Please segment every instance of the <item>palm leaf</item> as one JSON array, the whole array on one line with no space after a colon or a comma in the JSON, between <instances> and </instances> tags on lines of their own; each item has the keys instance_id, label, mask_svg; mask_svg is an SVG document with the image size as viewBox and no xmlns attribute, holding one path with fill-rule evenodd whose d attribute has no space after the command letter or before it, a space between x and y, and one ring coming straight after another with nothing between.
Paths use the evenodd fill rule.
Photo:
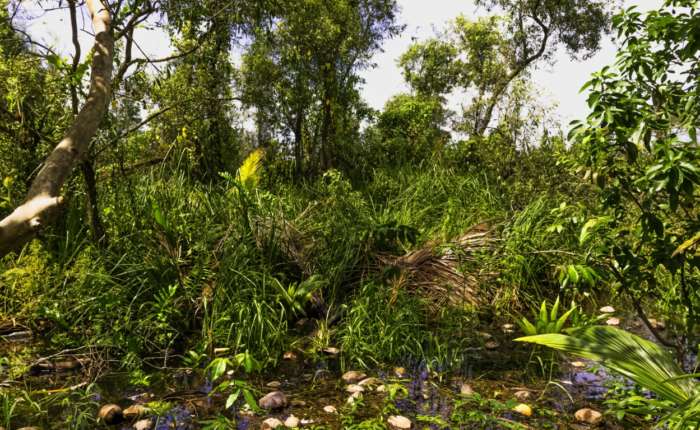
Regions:
<instances>
[{"instance_id":1,"label":"palm leaf","mask_svg":"<svg viewBox=\"0 0 700 430\"><path fill-rule=\"evenodd\" d=\"M237 180L249 190L255 187L259 183L260 177L259 169L264 153L263 149L259 148L250 153L238 170L237 176Z\"/></svg>"},{"instance_id":2,"label":"palm leaf","mask_svg":"<svg viewBox=\"0 0 700 430\"><path fill-rule=\"evenodd\" d=\"M698 394L694 382L680 377L684 374L670 354L660 346L620 329L603 326L595 326L571 331L571 335L555 334L547 334L520 338L515 341L527 342L546 346L582 357L599 361L610 369L627 377L656 394L663 399L671 401L677 405L685 403Z\"/></svg>"}]
</instances>

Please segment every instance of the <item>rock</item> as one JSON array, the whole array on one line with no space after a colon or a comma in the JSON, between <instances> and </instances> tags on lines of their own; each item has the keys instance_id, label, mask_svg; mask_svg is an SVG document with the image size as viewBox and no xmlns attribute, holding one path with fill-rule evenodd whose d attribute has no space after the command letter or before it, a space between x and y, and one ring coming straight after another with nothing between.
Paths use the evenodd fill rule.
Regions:
<instances>
[{"instance_id":1,"label":"rock","mask_svg":"<svg viewBox=\"0 0 700 430\"><path fill-rule=\"evenodd\" d=\"M603 307L602 307L598 310L602 313L609 313L611 314L616 312L615 308L611 306L605 306Z\"/></svg>"},{"instance_id":2,"label":"rock","mask_svg":"<svg viewBox=\"0 0 700 430\"><path fill-rule=\"evenodd\" d=\"M294 415L290 415L284 422L284 426L288 428L298 428L300 424L300 422L299 418L295 417Z\"/></svg>"},{"instance_id":3,"label":"rock","mask_svg":"<svg viewBox=\"0 0 700 430\"><path fill-rule=\"evenodd\" d=\"M477 334L485 340L489 340L493 338L493 335L489 333L485 332L477 332Z\"/></svg>"},{"instance_id":4,"label":"rock","mask_svg":"<svg viewBox=\"0 0 700 430\"><path fill-rule=\"evenodd\" d=\"M349 384L353 384L361 380L366 378L367 376L365 373L357 371L352 370L346 372L342 375L342 379L345 383Z\"/></svg>"},{"instance_id":5,"label":"rock","mask_svg":"<svg viewBox=\"0 0 700 430\"><path fill-rule=\"evenodd\" d=\"M133 430L150 430L154 427L154 423L152 419L148 418L144 419L142 419L133 424Z\"/></svg>"},{"instance_id":6,"label":"rock","mask_svg":"<svg viewBox=\"0 0 700 430\"><path fill-rule=\"evenodd\" d=\"M499 348L500 346L501 345L497 342L493 340L489 340L484 345L487 350L495 350Z\"/></svg>"},{"instance_id":7,"label":"rock","mask_svg":"<svg viewBox=\"0 0 700 430\"><path fill-rule=\"evenodd\" d=\"M386 391L386 388L383 384L376 387L375 391L379 393L382 393Z\"/></svg>"},{"instance_id":8,"label":"rock","mask_svg":"<svg viewBox=\"0 0 700 430\"><path fill-rule=\"evenodd\" d=\"M352 384L345 387L345 391L352 394L359 393L361 393L365 391L364 387L354 384Z\"/></svg>"},{"instance_id":9,"label":"rock","mask_svg":"<svg viewBox=\"0 0 700 430\"><path fill-rule=\"evenodd\" d=\"M586 367L586 363L581 361L575 361L570 363L572 367L577 368L584 368Z\"/></svg>"},{"instance_id":10,"label":"rock","mask_svg":"<svg viewBox=\"0 0 700 430\"><path fill-rule=\"evenodd\" d=\"M357 384L364 387L372 387L382 385L382 381L377 378L371 377L364 379Z\"/></svg>"},{"instance_id":11,"label":"rock","mask_svg":"<svg viewBox=\"0 0 700 430\"><path fill-rule=\"evenodd\" d=\"M287 398L284 393L280 391L274 391L269 393L263 397L258 400L258 404L261 408L269 410L285 408L288 404Z\"/></svg>"},{"instance_id":12,"label":"rock","mask_svg":"<svg viewBox=\"0 0 700 430\"><path fill-rule=\"evenodd\" d=\"M314 423L314 420L312 419L303 419L301 420L301 424L302 426L306 425L309 425Z\"/></svg>"},{"instance_id":13,"label":"rock","mask_svg":"<svg viewBox=\"0 0 700 430\"><path fill-rule=\"evenodd\" d=\"M129 420L141 417L145 415L149 412L148 408L142 405L138 404L134 404L123 410L123 415L125 419Z\"/></svg>"},{"instance_id":14,"label":"rock","mask_svg":"<svg viewBox=\"0 0 700 430\"><path fill-rule=\"evenodd\" d=\"M118 424L122 422L124 418L122 408L115 404L108 404L101 407L98 412L98 420L108 425L113 425Z\"/></svg>"},{"instance_id":15,"label":"rock","mask_svg":"<svg viewBox=\"0 0 700 430\"><path fill-rule=\"evenodd\" d=\"M333 347L328 347L323 349L323 352L331 356L337 356L340 352L341 351L337 348Z\"/></svg>"},{"instance_id":16,"label":"rock","mask_svg":"<svg viewBox=\"0 0 700 430\"><path fill-rule=\"evenodd\" d=\"M337 414L337 408L331 405L328 405L323 408L324 413L325 412L331 414Z\"/></svg>"},{"instance_id":17,"label":"rock","mask_svg":"<svg viewBox=\"0 0 700 430\"><path fill-rule=\"evenodd\" d=\"M532 414L532 410L530 406L521 403L521 404L516 405L513 409L513 411L529 418Z\"/></svg>"},{"instance_id":18,"label":"rock","mask_svg":"<svg viewBox=\"0 0 700 430\"><path fill-rule=\"evenodd\" d=\"M531 392L526 390L519 390L514 393L514 398L520 402L525 402L531 399Z\"/></svg>"},{"instance_id":19,"label":"rock","mask_svg":"<svg viewBox=\"0 0 700 430\"><path fill-rule=\"evenodd\" d=\"M606 319L606 324L610 326L619 326L620 322L620 319L615 317L612 317L607 320Z\"/></svg>"},{"instance_id":20,"label":"rock","mask_svg":"<svg viewBox=\"0 0 700 430\"><path fill-rule=\"evenodd\" d=\"M290 405L294 407L303 407L307 405L307 404L305 401L297 399L294 399L290 401Z\"/></svg>"},{"instance_id":21,"label":"rock","mask_svg":"<svg viewBox=\"0 0 700 430\"><path fill-rule=\"evenodd\" d=\"M577 421L586 423L591 425L595 425L601 422L603 417L601 413L595 410L588 408L583 408L575 411L575 418Z\"/></svg>"},{"instance_id":22,"label":"rock","mask_svg":"<svg viewBox=\"0 0 700 430\"><path fill-rule=\"evenodd\" d=\"M408 418L398 415L390 416L387 421L391 428L396 429L409 429L413 426L411 422Z\"/></svg>"},{"instance_id":23,"label":"rock","mask_svg":"<svg viewBox=\"0 0 700 430\"><path fill-rule=\"evenodd\" d=\"M515 326L512 324L503 324L501 327L502 331L506 334L510 334L514 333L515 329Z\"/></svg>"},{"instance_id":24,"label":"rock","mask_svg":"<svg viewBox=\"0 0 700 430\"><path fill-rule=\"evenodd\" d=\"M460 385L460 394L464 396L470 396L474 395L475 391L473 389L471 385L464 383Z\"/></svg>"},{"instance_id":25,"label":"rock","mask_svg":"<svg viewBox=\"0 0 700 430\"><path fill-rule=\"evenodd\" d=\"M291 360L289 361L295 360L297 359L297 355L293 352L292 351L288 351L283 354L283 360Z\"/></svg>"},{"instance_id":26,"label":"rock","mask_svg":"<svg viewBox=\"0 0 700 430\"><path fill-rule=\"evenodd\" d=\"M282 383L278 381L272 381L268 383L267 382L266 386L272 388L277 388L281 387Z\"/></svg>"},{"instance_id":27,"label":"rock","mask_svg":"<svg viewBox=\"0 0 700 430\"><path fill-rule=\"evenodd\" d=\"M355 392L350 395L346 401L346 403L350 405L354 404L355 401L359 399L362 399L362 393L360 392Z\"/></svg>"},{"instance_id":28,"label":"rock","mask_svg":"<svg viewBox=\"0 0 700 430\"><path fill-rule=\"evenodd\" d=\"M394 368L394 374L399 378L405 378L407 375L406 369L402 367L398 367Z\"/></svg>"},{"instance_id":29,"label":"rock","mask_svg":"<svg viewBox=\"0 0 700 430\"><path fill-rule=\"evenodd\" d=\"M662 321L657 320L653 318L649 319L649 321L652 328L658 330L664 330L665 328L665 323Z\"/></svg>"},{"instance_id":30,"label":"rock","mask_svg":"<svg viewBox=\"0 0 700 430\"><path fill-rule=\"evenodd\" d=\"M261 430L272 430L276 429L280 427L284 427L284 423L278 419L276 418L269 418L265 420L264 420L261 425Z\"/></svg>"}]
</instances>

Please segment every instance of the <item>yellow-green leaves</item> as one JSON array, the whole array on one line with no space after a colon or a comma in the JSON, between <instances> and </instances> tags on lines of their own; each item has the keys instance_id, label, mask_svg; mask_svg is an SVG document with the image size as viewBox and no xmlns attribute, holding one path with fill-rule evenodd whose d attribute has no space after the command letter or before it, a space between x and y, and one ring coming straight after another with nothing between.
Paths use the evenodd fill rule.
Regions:
<instances>
[{"instance_id":1,"label":"yellow-green leaves","mask_svg":"<svg viewBox=\"0 0 700 430\"><path fill-rule=\"evenodd\" d=\"M238 170L236 179L243 187L250 191L258 186L260 179L260 168L264 153L264 149L259 148L250 153Z\"/></svg>"}]
</instances>

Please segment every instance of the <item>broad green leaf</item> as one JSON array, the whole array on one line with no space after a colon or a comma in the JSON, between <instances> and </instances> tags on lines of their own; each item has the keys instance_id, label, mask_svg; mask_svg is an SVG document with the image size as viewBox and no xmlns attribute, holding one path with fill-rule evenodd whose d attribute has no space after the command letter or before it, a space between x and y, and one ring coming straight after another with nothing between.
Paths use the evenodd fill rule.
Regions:
<instances>
[{"instance_id":1,"label":"broad green leaf","mask_svg":"<svg viewBox=\"0 0 700 430\"><path fill-rule=\"evenodd\" d=\"M671 354L658 345L627 332L613 327L595 326L572 331L570 335L556 334L548 334L532 336L516 339L516 341L538 344L586 358L603 362L606 367L627 377L644 387L654 392L662 398L680 405L698 393L693 381L674 379L684 375Z\"/></svg>"}]
</instances>

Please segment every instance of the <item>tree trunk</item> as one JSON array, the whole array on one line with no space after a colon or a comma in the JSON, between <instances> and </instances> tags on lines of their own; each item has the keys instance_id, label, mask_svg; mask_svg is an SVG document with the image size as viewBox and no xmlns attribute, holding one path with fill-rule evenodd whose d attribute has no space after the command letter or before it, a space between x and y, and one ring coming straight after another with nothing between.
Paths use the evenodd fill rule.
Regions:
<instances>
[{"instance_id":1,"label":"tree trunk","mask_svg":"<svg viewBox=\"0 0 700 430\"><path fill-rule=\"evenodd\" d=\"M99 245L106 246L108 243L106 235L100 216L98 201L98 195L96 181L96 175L91 160L86 160L81 163L81 168L85 182L86 188L86 206L87 215L94 241Z\"/></svg>"},{"instance_id":2,"label":"tree trunk","mask_svg":"<svg viewBox=\"0 0 700 430\"><path fill-rule=\"evenodd\" d=\"M302 109L299 109L296 116L295 123L294 132L295 140L294 144L295 164L295 168L297 180L301 178L303 174L303 159L304 155L303 148L303 127L304 115Z\"/></svg>"},{"instance_id":3,"label":"tree trunk","mask_svg":"<svg viewBox=\"0 0 700 430\"><path fill-rule=\"evenodd\" d=\"M0 222L0 257L23 245L56 217L63 199L60 194L62 188L74 169L83 159L88 151L89 145L107 111L111 90L112 66L114 50L114 40L111 29L111 17L107 8L98 0L86 0L95 33L94 55L92 60L90 89L85 103L64 137L47 158L32 184L24 202L9 215Z\"/></svg>"}]
</instances>

